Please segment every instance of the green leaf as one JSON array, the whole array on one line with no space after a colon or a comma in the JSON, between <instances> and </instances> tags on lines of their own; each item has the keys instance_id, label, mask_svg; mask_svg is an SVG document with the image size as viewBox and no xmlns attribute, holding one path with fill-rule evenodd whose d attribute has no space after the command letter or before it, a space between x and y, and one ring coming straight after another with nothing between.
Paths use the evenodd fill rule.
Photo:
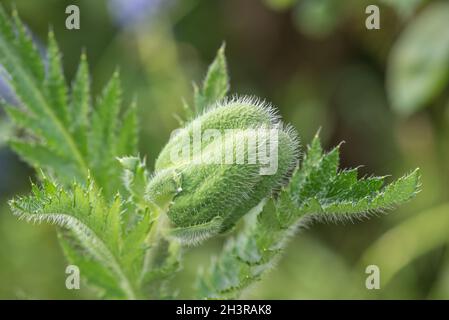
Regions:
<instances>
[{"instance_id":1,"label":"green leaf","mask_svg":"<svg viewBox=\"0 0 449 320\"><path fill-rule=\"evenodd\" d=\"M145 212L148 208L148 202L145 195L147 186L149 181L149 174L146 168L145 160L140 160L140 158L130 156L132 157L123 157L118 159L124 170L123 178L123 183L130 196L129 202L133 204L137 210L141 213Z\"/></svg>"},{"instance_id":2,"label":"green leaf","mask_svg":"<svg viewBox=\"0 0 449 320\"><path fill-rule=\"evenodd\" d=\"M291 223L290 219L312 213L315 218L328 220L337 220L357 217L385 210L409 200L419 191L420 183L420 174L418 169L407 175L385 186L384 177L368 177L357 180L357 169L338 171L339 151L340 145L327 154L323 152L316 135L305 157L302 167L296 172L284 194L279 200L280 217L283 217L282 208L296 208L294 216L287 215L287 224Z\"/></svg>"},{"instance_id":3,"label":"green leaf","mask_svg":"<svg viewBox=\"0 0 449 320\"><path fill-rule=\"evenodd\" d=\"M97 290L102 298L117 299L122 298L120 299L126 298L126 296L113 274L90 255L90 253L83 249L76 238L68 229L63 232L58 232L58 239L65 255L69 263L78 267L82 275L83 279L87 282L88 286Z\"/></svg>"},{"instance_id":4,"label":"green leaf","mask_svg":"<svg viewBox=\"0 0 449 320\"><path fill-rule=\"evenodd\" d=\"M33 115L22 110L15 106L12 106L5 103L3 106L6 113L12 121L11 122L23 128L31 133L41 133L41 127L38 123L37 118Z\"/></svg>"},{"instance_id":5,"label":"green leaf","mask_svg":"<svg viewBox=\"0 0 449 320\"><path fill-rule=\"evenodd\" d=\"M299 226L305 224L311 218L326 221L334 221L357 218L372 212L388 209L410 199L419 191L419 171L417 170L385 186L383 178L373 177L357 180L357 170L338 170L339 158L339 145L328 153L324 153L317 134L305 154L301 167L297 169L288 186L282 190L276 200L269 200L267 204L261 203L253 214L255 218L249 218L240 234L228 241L219 257L214 259L208 269L199 275L197 283L198 297L203 298L239 298L242 292L265 274L279 258L286 243Z\"/></svg>"},{"instance_id":6,"label":"green leaf","mask_svg":"<svg viewBox=\"0 0 449 320\"><path fill-rule=\"evenodd\" d=\"M387 74L387 87L393 109L402 115L408 115L413 113L429 104L440 94L447 84L449 76L449 31L446 24L449 19L449 2L436 2L431 4L423 11L408 25L394 45L389 58Z\"/></svg>"},{"instance_id":7,"label":"green leaf","mask_svg":"<svg viewBox=\"0 0 449 320\"><path fill-rule=\"evenodd\" d=\"M72 84L70 107L69 114L70 112L71 130L76 138L81 151L84 155L88 155L87 146L87 135L89 123L90 99L90 81L89 72L86 54L83 51L80 61L78 69L74 80Z\"/></svg>"},{"instance_id":8,"label":"green leaf","mask_svg":"<svg viewBox=\"0 0 449 320\"><path fill-rule=\"evenodd\" d=\"M141 267L143 264L143 260L148 247L146 244L146 239L150 230L152 226L151 215L147 210L141 215L139 220L132 229L128 231L124 240L121 251L122 251L122 257L121 259L124 265L131 266L132 272L136 277L141 271Z\"/></svg>"},{"instance_id":9,"label":"green leaf","mask_svg":"<svg viewBox=\"0 0 449 320\"><path fill-rule=\"evenodd\" d=\"M277 219L274 202L270 200L264 208L262 212L255 212L257 215L255 220L250 219L241 233L227 242L219 257L213 259L211 265L204 271L199 273L197 279L197 290L198 298L219 299L235 299L239 297L243 290L252 284L258 281L263 273L271 268L280 251L280 247L285 240L287 233L281 227Z\"/></svg>"},{"instance_id":10,"label":"green leaf","mask_svg":"<svg viewBox=\"0 0 449 320\"><path fill-rule=\"evenodd\" d=\"M220 48L215 59L209 68L201 89L198 89L195 85L194 90L195 109L197 115L203 112L206 108L225 97L229 90L229 79L225 55L225 45L223 44Z\"/></svg>"},{"instance_id":11,"label":"green leaf","mask_svg":"<svg viewBox=\"0 0 449 320\"><path fill-rule=\"evenodd\" d=\"M84 179L83 173L70 157L58 148L59 137L55 137L52 126L33 115L16 107L4 105L7 114L15 125L22 128L32 136L42 138L18 138L11 134L8 138L8 142L10 146L15 152L19 154L22 159L37 169L45 169L53 176L58 176L63 182L71 182L75 179L82 182Z\"/></svg>"},{"instance_id":12,"label":"green leaf","mask_svg":"<svg viewBox=\"0 0 449 320\"><path fill-rule=\"evenodd\" d=\"M197 224L192 226L181 228L174 228L170 230L170 235L174 237L184 245L189 245L193 246L198 244L205 240L210 238L215 235L219 234L222 228L223 218L218 216L209 221L202 224Z\"/></svg>"},{"instance_id":13,"label":"green leaf","mask_svg":"<svg viewBox=\"0 0 449 320\"><path fill-rule=\"evenodd\" d=\"M137 298L139 294L139 279L128 271L133 269L136 262L142 261L144 252L139 257L133 256L136 260L127 259L127 265L123 265L121 249L124 243L129 243L121 227L122 201L118 195L110 204L103 197L94 184L90 183L87 187L83 187L77 183L73 183L70 192L44 177L41 188L33 184L32 196L19 197L9 202L11 208L16 216L31 222L46 222L53 223L70 230L81 249L89 254L89 259L93 259L112 274L127 298ZM70 252L70 257L83 264L88 262L76 255L73 246L64 248ZM138 243L133 243L138 247Z\"/></svg>"},{"instance_id":14,"label":"green leaf","mask_svg":"<svg viewBox=\"0 0 449 320\"><path fill-rule=\"evenodd\" d=\"M9 142L10 147L17 153L20 154L21 158L32 165L33 167L45 169L53 175L58 175L62 180L67 181L73 180L75 178L80 174L75 166L63 155L58 155L48 150L48 148L41 144L20 139L12 138Z\"/></svg>"},{"instance_id":15,"label":"green leaf","mask_svg":"<svg viewBox=\"0 0 449 320\"><path fill-rule=\"evenodd\" d=\"M41 56L35 44L34 43L30 33L20 19L17 11L13 10L12 14L16 35L15 43L17 48L18 53L21 57L21 59L28 62L28 66L32 73L35 78L39 81L44 81L44 64L41 58ZM4 14L2 14L2 19L6 18Z\"/></svg>"},{"instance_id":16,"label":"green leaf","mask_svg":"<svg viewBox=\"0 0 449 320\"><path fill-rule=\"evenodd\" d=\"M117 135L118 119L120 108L122 91L121 90L118 72L114 72L113 76L104 89L102 96L98 100L92 116L91 127L88 137L88 149L91 169L95 174L95 178L102 187L106 195L110 196L115 192L113 187L116 191L120 181L120 169L115 158L117 155L117 145L118 139Z\"/></svg>"},{"instance_id":17,"label":"green leaf","mask_svg":"<svg viewBox=\"0 0 449 320\"><path fill-rule=\"evenodd\" d=\"M37 120L32 125L32 130L36 138L40 139L43 147L47 148L49 152L57 151L55 155L62 154L67 155L69 159L78 170L82 174L77 177L85 177L88 171L87 162L80 152L75 139L68 130L65 122L59 117L60 113L55 105L51 104L52 99L48 95L48 90L44 89L44 80L40 72L40 67L43 63L38 53L34 51L32 42L26 31L17 16L14 17L15 25L13 25L0 7L0 13L2 22L1 26L0 41L0 62L4 68L11 76L11 84L15 92L29 116ZM10 32L16 28L18 32ZM26 158L33 157L29 153ZM20 119L24 120L27 118L23 117ZM19 122L19 126L23 124Z\"/></svg>"},{"instance_id":18,"label":"green leaf","mask_svg":"<svg viewBox=\"0 0 449 320\"><path fill-rule=\"evenodd\" d=\"M61 56L53 31L50 31L48 37L48 49L47 53L48 69L44 85L49 104L53 109L59 120L67 126L69 125L68 110L68 99L67 94L68 90L63 73L62 67Z\"/></svg>"},{"instance_id":19,"label":"green leaf","mask_svg":"<svg viewBox=\"0 0 449 320\"><path fill-rule=\"evenodd\" d=\"M79 68L69 92L64 76L60 52L52 31L49 31L46 70L44 70L44 63L25 27L15 12L11 21L0 7L0 63L11 76L11 84L21 104L19 107L4 106L14 125L26 132L25 136L14 140L13 146L21 157L37 169L45 169L65 185L70 185L73 180L86 184L85 178L89 175L110 200L121 187L121 169L115 157L121 155L137 153L137 120L135 106L121 113L121 91L117 72L106 87L94 110L91 110L90 83L86 54L82 54Z\"/></svg>"},{"instance_id":20,"label":"green leaf","mask_svg":"<svg viewBox=\"0 0 449 320\"><path fill-rule=\"evenodd\" d=\"M134 100L131 105L124 115L119 131L118 135L117 144L117 149L116 153L118 156L133 155L138 154L138 124L137 105Z\"/></svg>"},{"instance_id":21,"label":"green leaf","mask_svg":"<svg viewBox=\"0 0 449 320\"><path fill-rule=\"evenodd\" d=\"M117 119L120 109L121 98L122 92L121 92L119 76L118 72L114 72L112 77L104 89L101 97L98 101L92 117L92 121L91 125L92 129L90 137L90 152L93 154L95 150L97 154L99 151L101 155L96 155L93 159L96 161L101 161L108 156L114 156L106 153L111 150L115 143L118 119ZM101 146L106 144L107 148L101 147Z\"/></svg>"}]
</instances>

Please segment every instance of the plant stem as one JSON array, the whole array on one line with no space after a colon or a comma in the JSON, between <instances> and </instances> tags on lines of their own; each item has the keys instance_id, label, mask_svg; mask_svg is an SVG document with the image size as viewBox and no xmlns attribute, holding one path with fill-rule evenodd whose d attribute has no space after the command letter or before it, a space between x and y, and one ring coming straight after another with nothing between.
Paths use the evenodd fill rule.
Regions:
<instances>
[{"instance_id":1,"label":"plant stem","mask_svg":"<svg viewBox=\"0 0 449 320\"><path fill-rule=\"evenodd\" d=\"M171 239L166 235L166 231L169 226L169 221L167 216L165 210L159 210L156 214L156 220L147 238L147 242L150 247L145 257L142 271L140 281L142 287L149 287L149 296L156 298L161 298L163 295L161 291L166 283L168 276L172 276L173 274L169 268L179 263L180 249L180 244L175 240ZM166 273L166 269L169 269L167 275ZM151 275L149 279L148 278L149 273Z\"/></svg>"}]
</instances>

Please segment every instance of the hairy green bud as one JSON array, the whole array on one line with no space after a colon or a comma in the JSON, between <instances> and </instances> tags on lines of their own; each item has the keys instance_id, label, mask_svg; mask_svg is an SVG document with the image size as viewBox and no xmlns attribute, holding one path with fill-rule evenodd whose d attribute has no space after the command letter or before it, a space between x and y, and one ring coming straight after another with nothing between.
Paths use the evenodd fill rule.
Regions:
<instances>
[{"instance_id":1,"label":"hairy green bud","mask_svg":"<svg viewBox=\"0 0 449 320\"><path fill-rule=\"evenodd\" d=\"M161 207L168 208L167 214L173 226L172 233L184 242L193 243L230 229L239 219L266 198L275 194L288 180L298 161L298 147L297 136L290 127L284 127L272 108L254 99L244 98L217 104L176 132L165 146L156 162L156 173L149 184L147 192L149 199Z\"/></svg>"}]
</instances>

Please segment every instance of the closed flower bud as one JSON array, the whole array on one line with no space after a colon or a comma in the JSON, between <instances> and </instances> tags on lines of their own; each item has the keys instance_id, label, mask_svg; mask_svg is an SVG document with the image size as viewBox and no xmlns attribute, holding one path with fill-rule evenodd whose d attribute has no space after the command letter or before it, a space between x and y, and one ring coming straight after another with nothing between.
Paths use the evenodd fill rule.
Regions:
<instances>
[{"instance_id":1,"label":"closed flower bud","mask_svg":"<svg viewBox=\"0 0 449 320\"><path fill-rule=\"evenodd\" d=\"M298 143L296 135L290 127L284 127L272 108L253 99L245 98L232 100L213 107L175 133L160 154L156 162L156 173L148 188L148 198L159 206L166 209L168 217L172 224L172 233L184 242L193 243L230 229L239 219L266 198L275 194L288 180L298 161Z\"/></svg>"}]
</instances>

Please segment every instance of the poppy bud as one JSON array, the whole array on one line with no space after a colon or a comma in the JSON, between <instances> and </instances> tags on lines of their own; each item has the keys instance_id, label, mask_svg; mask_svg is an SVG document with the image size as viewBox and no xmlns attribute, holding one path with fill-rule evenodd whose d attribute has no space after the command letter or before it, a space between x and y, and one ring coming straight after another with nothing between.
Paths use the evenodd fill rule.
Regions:
<instances>
[{"instance_id":1,"label":"poppy bud","mask_svg":"<svg viewBox=\"0 0 449 320\"><path fill-rule=\"evenodd\" d=\"M296 135L290 127L284 127L272 108L253 99L245 98L218 104L193 120L173 135L156 160L156 173L148 188L148 197L159 206L168 208L167 214L173 226L172 233L184 242L193 243L230 229L239 219L266 198L275 194L288 180L298 161L298 143Z\"/></svg>"}]
</instances>

